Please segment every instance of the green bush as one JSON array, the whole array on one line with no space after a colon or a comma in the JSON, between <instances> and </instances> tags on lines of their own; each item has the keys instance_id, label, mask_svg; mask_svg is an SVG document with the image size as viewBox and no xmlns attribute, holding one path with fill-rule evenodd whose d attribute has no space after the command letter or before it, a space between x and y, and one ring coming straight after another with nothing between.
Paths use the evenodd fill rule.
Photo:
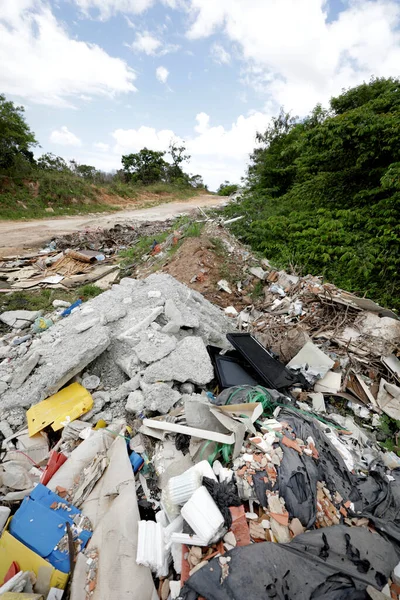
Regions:
<instances>
[{"instance_id":1,"label":"green bush","mask_svg":"<svg viewBox=\"0 0 400 600\"><path fill-rule=\"evenodd\" d=\"M232 194L238 190L239 186L236 184L232 184L227 181L224 182L224 183L220 185L217 191L217 194L221 196L228 196Z\"/></svg>"},{"instance_id":2,"label":"green bush","mask_svg":"<svg viewBox=\"0 0 400 600\"><path fill-rule=\"evenodd\" d=\"M400 86L397 79L374 79L369 83L351 89L332 99L329 112L317 106L307 119L300 121L282 112L274 119L266 132L258 135L259 146L251 156L245 196L238 204L228 206L225 210L230 217L240 213L246 217L231 226L233 231L256 250L260 251L279 267L295 265L303 271L323 276L339 286L359 294L365 294L388 306L400 309Z\"/></svg>"}]
</instances>

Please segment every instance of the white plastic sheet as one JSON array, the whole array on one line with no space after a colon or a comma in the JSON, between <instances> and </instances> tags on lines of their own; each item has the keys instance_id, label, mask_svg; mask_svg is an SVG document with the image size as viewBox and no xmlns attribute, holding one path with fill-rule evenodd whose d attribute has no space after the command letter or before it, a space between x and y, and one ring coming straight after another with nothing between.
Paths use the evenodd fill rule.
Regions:
<instances>
[{"instance_id":1,"label":"white plastic sheet","mask_svg":"<svg viewBox=\"0 0 400 600\"><path fill-rule=\"evenodd\" d=\"M117 437L108 452L109 465L82 507L82 513L90 519L94 529L93 535L85 553L98 549L98 565L96 586L90 600L158 600L151 573L148 568L136 564L139 514L136 495L134 474L128 457L125 439ZM80 552L76 565L71 587L71 600L86 600L86 556Z\"/></svg>"}]
</instances>

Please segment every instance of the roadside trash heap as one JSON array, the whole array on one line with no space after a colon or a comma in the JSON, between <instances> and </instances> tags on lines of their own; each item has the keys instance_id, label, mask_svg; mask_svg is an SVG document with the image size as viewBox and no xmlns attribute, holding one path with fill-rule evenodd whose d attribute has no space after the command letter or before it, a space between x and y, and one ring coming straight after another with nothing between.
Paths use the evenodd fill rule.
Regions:
<instances>
[{"instance_id":1,"label":"roadside trash heap","mask_svg":"<svg viewBox=\"0 0 400 600\"><path fill-rule=\"evenodd\" d=\"M19 310L0 315L11 330L0 341L0 431L2 436L0 474L0 597L10 600L107 599L168 600L268 598L312 600L344 598L351 600L398 598L400 591L400 458L393 452L384 451L377 440L376 429L381 413L398 414L400 399L396 386L398 319L371 314L385 322L384 356L380 357L377 343L372 351L360 333L350 353L350 341L343 354L332 349L337 330L328 338L307 336L288 343L285 329L286 356L261 343L259 336L271 334L261 321L267 318L248 310L249 319L227 316L197 293L165 274L152 274L144 280L125 279L89 302L66 306L55 300L54 311L46 316ZM384 393L363 373L371 356L372 367L389 362L392 379L384 384ZM295 329L301 325L300 311L290 322ZM36 319L46 320L42 328ZM328 330L329 321L319 327Z\"/></svg>"},{"instance_id":2,"label":"roadside trash heap","mask_svg":"<svg viewBox=\"0 0 400 600\"><path fill-rule=\"evenodd\" d=\"M52 239L46 246L37 252L27 254L23 256L15 255L6 256L0 259L0 293L7 293L11 291L50 289L68 290L77 286L94 283L103 290L108 289L116 280L119 276L120 267L118 263L118 256L120 251L133 246L143 236L156 236L172 225L172 219L160 222L149 222L126 224L117 224L110 228L101 228L89 229Z\"/></svg>"}]
</instances>

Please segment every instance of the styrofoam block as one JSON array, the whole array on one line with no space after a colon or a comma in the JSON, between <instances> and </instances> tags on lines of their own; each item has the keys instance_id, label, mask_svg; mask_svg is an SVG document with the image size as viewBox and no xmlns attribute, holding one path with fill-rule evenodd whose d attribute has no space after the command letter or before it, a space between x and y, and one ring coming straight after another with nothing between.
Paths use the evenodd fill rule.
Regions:
<instances>
[{"instance_id":1,"label":"styrofoam block","mask_svg":"<svg viewBox=\"0 0 400 600\"><path fill-rule=\"evenodd\" d=\"M175 581L171 580L169 583L170 587L171 600L175 600L180 595L181 585L180 581Z\"/></svg>"},{"instance_id":2,"label":"styrofoam block","mask_svg":"<svg viewBox=\"0 0 400 600\"><path fill-rule=\"evenodd\" d=\"M181 509L182 516L199 538L204 539L208 544L223 529L224 523L224 518L208 491L203 485L196 490L192 496Z\"/></svg>"},{"instance_id":3,"label":"styrofoam block","mask_svg":"<svg viewBox=\"0 0 400 600\"><path fill-rule=\"evenodd\" d=\"M181 574L182 564L182 544L180 543L172 543L171 548L171 554L172 556L174 569L176 573L180 575Z\"/></svg>"},{"instance_id":4,"label":"styrofoam block","mask_svg":"<svg viewBox=\"0 0 400 600\"><path fill-rule=\"evenodd\" d=\"M159 523L165 528L168 526L169 522L166 514L164 510L161 510L156 513L156 522Z\"/></svg>"},{"instance_id":5,"label":"styrofoam block","mask_svg":"<svg viewBox=\"0 0 400 600\"><path fill-rule=\"evenodd\" d=\"M168 557L165 546L164 539L164 530L160 523L152 521L139 521L138 526L138 541L136 563L146 566L156 573L158 577L167 576L168 572Z\"/></svg>"},{"instance_id":6,"label":"styrofoam block","mask_svg":"<svg viewBox=\"0 0 400 600\"><path fill-rule=\"evenodd\" d=\"M196 464L188 470L193 471L197 473L201 478L205 477L218 481L213 469L207 460L203 460Z\"/></svg>"},{"instance_id":7,"label":"styrofoam block","mask_svg":"<svg viewBox=\"0 0 400 600\"><path fill-rule=\"evenodd\" d=\"M195 471L190 469L180 475L170 478L167 485L167 493L171 502L177 505L182 505L189 500L192 495L201 485L201 476Z\"/></svg>"},{"instance_id":8,"label":"styrofoam block","mask_svg":"<svg viewBox=\"0 0 400 600\"><path fill-rule=\"evenodd\" d=\"M178 533L183 531L183 519L181 515L179 515L176 519L169 524L164 530L164 538L167 549L169 549L172 543L171 538L172 534L174 533Z\"/></svg>"},{"instance_id":9,"label":"styrofoam block","mask_svg":"<svg viewBox=\"0 0 400 600\"><path fill-rule=\"evenodd\" d=\"M171 535L172 546L180 544L192 545L199 546L204 546L202 547L208 546L209 542L203 538L196 535L192 535L178 532Z\"/></svg>"}]
</instances>

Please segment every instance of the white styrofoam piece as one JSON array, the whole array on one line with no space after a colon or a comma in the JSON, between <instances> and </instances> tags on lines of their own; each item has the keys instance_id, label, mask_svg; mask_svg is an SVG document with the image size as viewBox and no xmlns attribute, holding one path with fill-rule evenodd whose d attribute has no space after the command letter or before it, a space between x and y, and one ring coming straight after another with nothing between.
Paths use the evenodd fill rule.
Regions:
<instances>
[{"instance_id":1,"label":"white styrofoam piece","mask_svg":"<svg viewBox=\"0 0 400 600\"><path fill-rule=\"evenodd\" d=\"M192 495L200 486L202 482L200 477L196 471L189 469L180 475L170 478L167 485L167 493L171 502L177 505L182 505L189 500Z\"/></svg>"},{"instance_id":2,"label":"white styrofoam piece","mask_svg":"<svg viewBox=\"0 0 400 600\"><path fill-rule=\"evenodd\" d=\"M209 542L202 538L196 535L192 535L183 533L173 533L171 538L173 545L178 544L182 544L200 546L208 546Z\"/></svg>"},{"instance_id":3,"label":"white styrofoam piece","mask_svg":"<svg viewBox=\"0 0 400 600\"><path fill-rule=\"evenodd\" d=\"M181 533L183 530L183 519L181 515L180 515L169 524L164 530L164 539L167 550L171 548L172 542L172 533Z\"/></svg>"},{"instance_id":4,"label":"white styrofoam piece","mask_svg":"<svg viewBox=\"0 0 400 600\"><path fill-rule=\"evenodd\" d=\"M178 581L170 580L169 584L170 586L170 590L171 600L175 600L179 596L181 588L181 584L180 581Z\"/></svg>"},{"instance_id":5,"label":"white styrofoam piece","mask_svg":"<svg viewBox=\"0 0 400 600\"><path fill-rule=\"evenodd\" d=\"M168 557L165 546L164 539L164 530L160 523L152 521L139 521L138 526L138 541L136 563L148 567L157 574L158 577L164 577L168 575Z\"/></svg>"},{"instance_id":6,"label":"white styrofoam piece","mask_svg":"<svg viewBox=\"0 0 400 600\"><path fill-rule=\"evenodd\" d=\"M188 471L193 471L197 473L201 478L205 477L216 480L217 482L217 479L214 473L213 469L207 460L204 460L197 463L192 467Z\"/></svg>"},{"instance_id":7,"label":"white styrofoam piece","mask_svg":"<svg viewBox=\"0 0 400 600\"><path fill-rule=\"evenodd\" d=\"M179 575L181 574L182 564L182 545L181 543L177 543L173 542L171 546L171 553L173 561L173 565L175 572Z\"/></svg>"},{"instance_id":8,"label":"white styrofoam piece","mask_svg":"<svg viewBox=\"0 0 400 600\"><path fill-rule=\"evenodd\" d=\"M224 524L224 518L213 499L205 487L202 486L196 490L192 496L181 509L182 516L199 538L206 540L208 544L213 539Z\"/></svg>"},{"instance_id":9,"label":"white styrofoam piece","mask_svg":"<svg viewBox=\"0 0 400 600\"><path fill-rule=\"evenodd\" d=\"M166 528L167 527L169 523L168 519L164 510L161 510L156 513L156 522L161 524L163 528Z\"/></svg>"}]
</instances>

